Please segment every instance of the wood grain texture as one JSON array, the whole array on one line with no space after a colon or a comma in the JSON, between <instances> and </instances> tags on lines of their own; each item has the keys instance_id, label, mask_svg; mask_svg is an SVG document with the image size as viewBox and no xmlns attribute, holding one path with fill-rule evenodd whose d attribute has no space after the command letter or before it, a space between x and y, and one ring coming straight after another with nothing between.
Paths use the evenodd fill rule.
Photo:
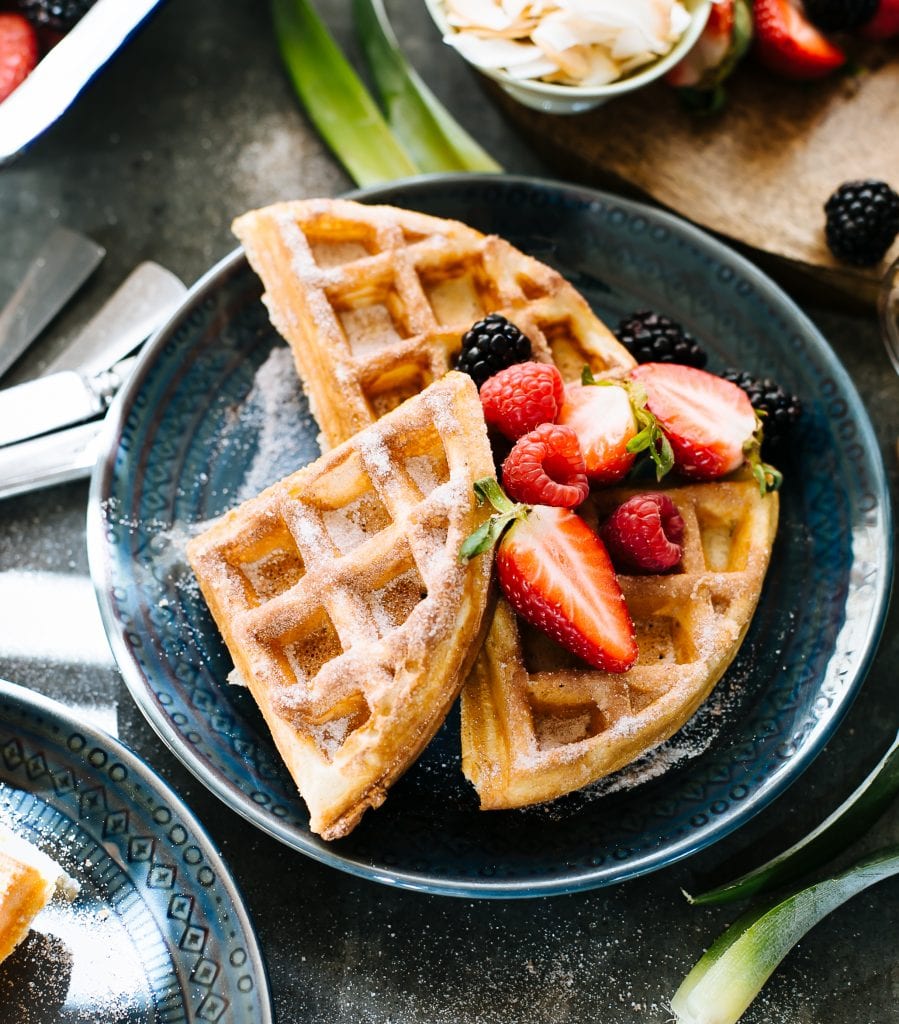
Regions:
<instances>
[{"instance_id":1,"label":"wood grain texture","mask_svg":"<svg viewBox=\"0 0 899 1024\"><path fill-rule=\"evenodd\" d=\"M713 231L775 258L774 268L790 279L799 270L820 296L835 288L847 298L872 303L886 263L899 254L899 241L881 266L868 269L853 268L834 259L825 245L823 204L832 191L845 180L871 177L886 180L899 190L899 44L891 43L865 53L865 71L811 83L787 82L746 61L729 82L726 109L708 118L687 114L672 91L662 83L630 94L589 113L573 117L542 115L525 109L503 96L501 101L510 116L550 160L581 181L617 187L650 198Z\"/></svg>"}]
</instances>

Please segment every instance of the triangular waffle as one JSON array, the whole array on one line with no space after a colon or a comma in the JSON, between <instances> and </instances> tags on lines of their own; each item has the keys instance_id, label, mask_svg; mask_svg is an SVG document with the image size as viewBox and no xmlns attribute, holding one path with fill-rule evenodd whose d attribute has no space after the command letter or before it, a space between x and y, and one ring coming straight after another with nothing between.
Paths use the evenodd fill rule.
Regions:
<instances>
[{"instance_id":1,"label":"triangular waffle","mask_svg":"<svg viewBox=\"0 0 899 1024\"><path fill-rule=\"evenodd\" d=\"M460 564L459 545L487 514L476 507L472 482L492 472L492 458L477 391L470 377L453 372L323 457L232 511L188 545L188 557L237 668L262 711L278 749L310 810L310 828L328 840L348 834L368 807L380 806L390 785L413 762L445 718L477 650L490 578L489 559Z\"/></svg>"},{"instance_id":2,"label":"triangular waffle","mask_svg":"<svg viewBox=\"0 0 899 1024\"><path fill-rule=\"evenodd\" d=\"M618 576L635 625L639 651L638 663L625 674L609 674L586 667L538 632L520 622L504 600L499 601L486 641L462 692L463 771L477 789L483 809L511 808L552 800L619 769L675 733L698 709L733 659L749 626L762 587L778 520L778 494L760 495L757 481L736 479L661 489L676 503L685 522L684 551L681 567L667 575ZM582 512L600 519L638 490L596 490Z\"/></svg>"},{"instance_id":3,"label":"triangular waffle","mask_svg":"<svg viewBox=\"0 0 899 1024\"><path fill-rule=\"evenodd\" d=\"M495 236L487 236L460 223L387 206L370 206L349 201L316 199L281 203L243 215L234 222L234 230L265 287L265 301L274 325L290 344L311 408L329 445L339 444L451 369L465 331L486 313L501 312L531 338L535 360L555 362L566 379L578 378L586 364L596 373L632 367L634 361L564 277Z\"/></svg>"}]
</instances>

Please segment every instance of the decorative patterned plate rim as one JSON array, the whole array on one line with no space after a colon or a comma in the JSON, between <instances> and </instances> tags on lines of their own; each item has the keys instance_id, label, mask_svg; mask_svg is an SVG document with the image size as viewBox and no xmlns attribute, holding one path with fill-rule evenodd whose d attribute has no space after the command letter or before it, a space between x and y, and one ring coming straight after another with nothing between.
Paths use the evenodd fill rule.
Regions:
<instances>
[{"instance_id":1,"label":"decorative patterned plate rim","mask_svg":"<svg viewBox=\"0 0 899 1024\"><path fill-rule=\"evenodd\" d=\"M64 703L4 678L0 678L0 700L8 700L27 712L40 713L47 721L84 736L88 743L110 755L151 792L160 797L168 809L173 810L189 835L201 849L204 857L230 901L230 908L239 923L258 1001L262 1016L256 1024L275 1024L268 972L246 901L237 882L206 829L169 783L165 780L141 757L115 737L75 717L72 711ZM134 796L136 802L145 802L145 798ZM97 772L85 762L87 768Z\"/></svg>"},{"instance_id":2,"label":"decorative patterned plate rim","mask_svg":"<svg viewBox=\"0 0 899 1024\"><path fill-rule=\"evenodd\" d=\"M356 876L416 891L467 898L527 898L576 892L631 879L668 866L710 846L746 823L785 791L815 759L842 722L872 663L884 626L893 575L892 509L885 471L874 431L851 377L814 323L776 283L744 256L676 214L600 190L532 176L435 173L352 191L342 197L369 202L392 202L399 193L427 193L430 187L488 185L548 190L588 204L613 205L661 225L741 272L764 300L800 329L848 396L852 414L871 455L872 487L884 524L885 562L863 642L852 668L851 681L836 700L823 726L787 762L781 765L729 815L720 817L703 829L635 858L621 871L587 868L548 878L460 879L378 865L340 852L338 846L323 848L316 838L281 824L223 778L211 773L182 740L154 700L145 677L126 646L112 603L104 547L102 506L114 473L115 457L130 406L158 356L186 314L246 260L240 246L222 258L194 284L178 309L143 349L137 367L108 414L90 490L87 533L90 570L108 639L129 691L147 720L177 758L206 786L236 812L274 838L320 862Z\"/></svg>"}]
</instances>

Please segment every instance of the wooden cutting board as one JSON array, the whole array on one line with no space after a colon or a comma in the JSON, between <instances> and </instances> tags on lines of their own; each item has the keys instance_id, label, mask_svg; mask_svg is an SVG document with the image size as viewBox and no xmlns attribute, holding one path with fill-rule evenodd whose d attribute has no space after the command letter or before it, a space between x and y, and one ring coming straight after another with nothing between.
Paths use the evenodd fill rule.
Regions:
<instances>
[{"instance_id":1,"label":"wooden cutting board","mask_svg":"<svg viewBox=\"0 0 899 1024\"><path fill-rule=\"evenodd\" d=\"M571 178L648 197L711 230L744 245L786 283L801 282L806 293L827 300L837 289L844 298L870 305L875 299L879 280L890 259L899 256L899 241L879 268L857 269L834 260L824 242L822 205L835 188L846 180L871 177L886 180L899 192L899 42L893 41L865 53L865 71L810 83L786 82L745 60L728 84L728 103L720 113L704 117L686 113L674 92L662 83L635 92L588 113L571 117L537 114L502 96L500 102L541 153Z\"/></svg>"}]
</instances>

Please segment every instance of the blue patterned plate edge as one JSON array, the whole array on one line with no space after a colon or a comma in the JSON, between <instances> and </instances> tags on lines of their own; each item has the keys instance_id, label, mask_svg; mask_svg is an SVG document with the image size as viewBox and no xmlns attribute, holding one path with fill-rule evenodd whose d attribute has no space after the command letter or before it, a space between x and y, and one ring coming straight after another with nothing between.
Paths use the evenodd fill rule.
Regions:
<instances>
[{"instance_id":1,"label":"blue patterned plate edge","mask_svg":"<svg viewBox=\"0 0 899 1024\"><path fill-rule=\"evenodd\" d=\"M237 920L239 943L231 951L229 969L235 973L240 968L241 976L234 984L245 997L252 993L253 1007L244 1009L254 1014L254 1024L274 1024L268 973L255 930L238 885L204 827L169 785L141 758L118 740L76 719L63 703L0 678L0 700L15 705L34 715L38 723L54 730L68 731L70 741L77 736L81 749L85 750L95 774L108 765L110 780L119 787L128 785L132 799L173 833L172 846L183 847L186 869L196 871L198 883L207 886L217 883L224 893ZM227 1011L228 1003L216 997L198 1009L203 1019L225 1022L246 1019L243 1015L232 1017ZM164 892L164 879L148 876L146 886ZM65 792L64 780L54 777L53 786L57 795ZM192 934L204 931L200 922L190 921ZM173 926L183 922L183 915L175 912ZM155 807L150 804L151 797L158 801ZM112 840L104 835L105 846ZM146 795L137 792L145 788ZM135 780L130 786L127 778Z\"/></svg>"}]
</instances>

